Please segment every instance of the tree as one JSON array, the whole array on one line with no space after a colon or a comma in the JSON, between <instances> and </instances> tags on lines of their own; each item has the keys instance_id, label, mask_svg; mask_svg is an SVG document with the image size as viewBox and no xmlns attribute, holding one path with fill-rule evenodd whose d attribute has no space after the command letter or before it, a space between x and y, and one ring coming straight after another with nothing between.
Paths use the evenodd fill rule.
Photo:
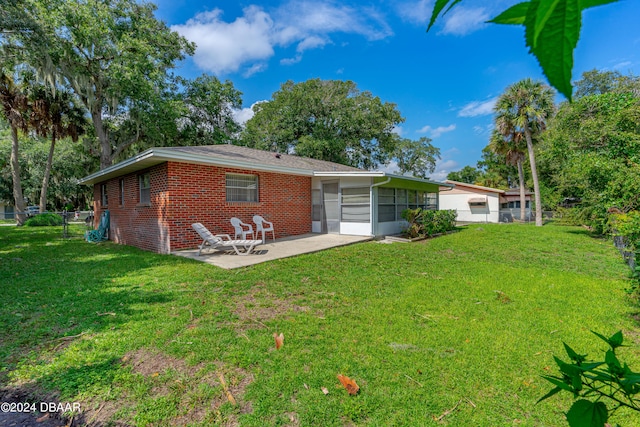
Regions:
<instances>
[{"instance_id":1,"label":"tree","mask_svg":"<svg viewBox=\"0 0 640 427\"><path fill-rule=\"evenodd\" d=\"M14 78L3 70L0 70L0 103L2 106L4 115L10 126L12 143L10 160L14 202L16 213L17 224L22 225L26 219L26 207L23 194L20 175L19 154L19 146L18 131L28 131L28 112L29 106L28 99L19 86L15 83Z\"/></svg>"},{"instance_id":2,"label":"tree","mask_svg":"<svg viewBox=\"0 0 640 427\"><path fill-rule=\"evenodd\" d=\"M168 72L177 62L193 52L194 46L153 16L155 5L128 0L114 0L106 2L101 0L25 0L25 13L38 23L38 31L17 31L5 37L5 44L20 54L23 60L46 75L63 78L73 90L90 113L100 148L100 168L108 167L122 151L145 136L145 125L154 125L153 121L146 120L154 110L158 98L171 83L172 77ZM118 129L126 129L126 134L118 133Z\"/></svg>"},{"instance_id":3,"label":"tree","mask_svg":"<svg viewBox=\"0 0 640 427\"><path fill-rule=\"evenodd\" d=\"M434 172L436 165L436 160L440 158L440 150L432 145L430 139L426 137L422 137L416 141L405 138L399 138L396 144L395 152L393 157L395 158L399 169L398 174L403 175L409 173L415 177L426 179L430 173Z\"/></svg>"},{"instance_id":4,"label":"tree","mask_svg":"<svg viewBox=\"0 0 640 427\"><path fill-rule=\"evenodd\" d=\"M451 172L447 176L448 180L471 184L476 184L478 180L482 175L482 171L478 169L471 166L467 165L460 170Z\"/></svg>"},{"instance_id":5,"label":"tree","mask_svg":"<svg viewBox=\"0 0 640 427\"><path fill-rule=\"evenodd\" d=\"M588 226L601 233L606 231L607 211L611 208L616 208L624 212L640 209L640 110L640 97L631 92L609 92L577 98L571 103L566 102L561 104L558 112L550 123L539 147L542 180L544 185L551 189L556 200L570 199L582 201L574 211L577 221Z\"/></svg>"},{"instance_id":6,"label":"tree","mask_svg":"<svg viewBox=\"0 0 640 427\"><path fill-rule=\"evenodd\" d=\"M516 4L488 22L511 25L523 25L525 29L525 42L530 51L538 60L549 83L571 101L572 95L571 77L573 66L573 52L579 39L581 25L582 11L589 8L614 2L618 0L531 0ZM440 14L445 14L462 0L436 0L427 31L432 27Z\"/></svg>"},{"instance_id":7,"label":"tree","mask_svg":"<svg viewBox=\"0 0 640 427\"><path fill-rule=\"evenodd\" d=\"M518 181L520 197L520 220L525 220L526 203L524 173L523 165L526 147L523 144L523 133L515 127L515 121L514 117L510 116L511 111L500 111L496 116L494 120L495 127L490 140L489 147L492 151L505 157L507 163L516 166L518 171Z\"/></svg>"},{"instance_id":8,"label":"tree","mask_svg":"<svg viewBox=\"0 0 640 427\"><path fill-rule=\"evenodd\" d=\"M596 69L582 73L582 78L575 83L575 98L579 98L591 95L598 95L613 92L621 93L628 92L633 92L638 97L640 97L640 78L633 75L623 75L617 71L600 71Z\"/></svg>"},{"instance_id":9,"label":"tree","mask_svg":"<svg viewBox=\"0 0 640 427\"><path fill-rule=\"evenodd\" d=\"M394 155L398 138L394 132L394 127L404 121L394 103L383 102L369 92L360 92L354 82L348 81L312 79L301 83L285 82L272 96L272 100L254 105L255 115L247 123L241 137L241 144L258 149L287 153L340 163L365 169L372 169L381 164L387 164Z\"/></svg>"},{"instance_id":10,"label":"tree","mask_svg":"<svg viewBox=\"0 0 640 427\"><path fill-rule=\"evenodd\" d=\"M513 132L521 132L524 136L526 143L530 164L535 196L535 217L537 226L542 226L542 206L540 194L540 188L537 171L533 144L537 139L540 133L545 129L547 120L551 117L555 110L553 101L554 93L552 89L541 82L536 82L530 79L524 79L508 87L504 93L498 98L495 108L496 113L511 121L508 127L513 128Z\"/></svg>"},{"instance_id":11,"label":"tree","mask_svg":"<svg viewBox=\"0 0 640 427\"><path fill-rule=\"evenodd\" d=\"M42 181L41 192L39 202L40 212L45 212L47 208L47 189L48 189L56 143L58 139L70 137L74 143L78 140L79 136L85 133L87 121L84 116L85 111L77 105L75 100L71 93L62 88L58 88L54 91L43 85L32 81L29 93L33 107L31 117L31 126L38 135L51 138L51 142Z\"/></svg>"},{"instance_id":12,"label":"tree","mask_svg":"<svg viewBox=\"0 0 640 427\"><path fill-rule=\"evenodd\" d=\"M227 144L238 137L241 127L236 121L233 115L233 109L240 109L242 105L242 93L235 88L232 82L228 80L223 83L214 76L203 75L193 80L182 81L185 88L180 97L184 104L185 111L178 121L181 145Z\"/></svg>"}]
</instances>

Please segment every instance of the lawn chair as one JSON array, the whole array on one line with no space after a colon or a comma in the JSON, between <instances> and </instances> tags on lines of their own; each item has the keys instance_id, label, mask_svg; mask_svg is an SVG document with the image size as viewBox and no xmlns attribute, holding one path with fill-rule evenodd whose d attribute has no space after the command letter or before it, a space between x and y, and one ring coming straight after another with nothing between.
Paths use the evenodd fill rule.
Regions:
<instances>
[{"instance_id":1,"label":"lawn chair","mask_svg":"<svg viewBox=\"0 0 640 427\"><path fill-rule=\"evenodd\" d=\"M108 240L108 236L110 224L110 215L108 210L106 210L102 213L99 227L95 230L90 230L85 233L84 238L89 242L99 242Z\"/></svg>"},{"instance_id":2,"label":"lawn chair","mask_svg":"<svg viewBox=\"0 0 640 427\"><path fill-rule=\"evenodd\" d=\"M233 217L229 220L234 228L234 234L235 232L234 238L237 239L240 234L241 239L247 239L247 235L251 235L251 239L254 239L254 234L253 227L249 224L243 223L239 218ZM243 229L247 227L247 230Z\"/></svg>"},{"instance_id":3,"label":"lawn chair","mask_svg":"<svg viewBox=\"0 0 640 427\"><path fill-rule=\"evenodd\" d=\"M256 238L262 231L262 242L265 243L265 232L271 231L272 233L273 240L275 240L275 234L273 224L274 223L266 221L263 217L259 215L253 216L253 221L256 225Z\"/></svg>"},{"instance_id":4,"label":"lawn chair","mask_svg":"<svg viewBox=\"0 0 640 427\"><path fill-rule=\"evenodd\" d=\"M202 244L199 247L198 256L200 256L203 249L207 246L213 249L228 249L232 248L239 255L248 255L253 250L255 246L263 243L259 240L232 240L229 235L226 234L214 235L205 227L200 223L195 223L191 225L203 240ZM244 248L244 252L240 251L240 248Z\"/></svg>"}]
</instances>

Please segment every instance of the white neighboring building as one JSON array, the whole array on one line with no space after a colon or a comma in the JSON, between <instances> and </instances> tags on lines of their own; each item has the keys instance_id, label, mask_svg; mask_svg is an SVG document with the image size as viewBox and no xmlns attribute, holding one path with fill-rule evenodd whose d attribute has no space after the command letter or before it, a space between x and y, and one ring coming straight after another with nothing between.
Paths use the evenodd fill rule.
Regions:
<instances>
[{"instance_id":1,"label":"white neighboring building","mask_svg":"<svg viewBox=\"0 0 640 427\"><path fill-rule=\"evenodd\" d=\"M457 222L484 223L511 222L515 219L519 219L520 213L519 189L512 189L508 191L460 182L448 180L445 183L455 185L454 189L441 188L439 195L439 210L454 209L458 212ZM530 207L531 193L526 190L526 220L530 220L531 212Z\"/></svg>"},{"instance_id":2,"label":"white neighboring building","mask_svg":"<svg viewBox=\"0 0 640 427\"><path fill-rule=\"evenodd\" d=\"M457 219L458 222L465 222L498 223L500 219L500 195L505 191L497 189L475 185L454 181L447 180L446 183L455 185L455 187L449 191L442 187L439 194L439 209L443 210L450 209L454 209L458 212Z\"/></svg>"}]
</instances>

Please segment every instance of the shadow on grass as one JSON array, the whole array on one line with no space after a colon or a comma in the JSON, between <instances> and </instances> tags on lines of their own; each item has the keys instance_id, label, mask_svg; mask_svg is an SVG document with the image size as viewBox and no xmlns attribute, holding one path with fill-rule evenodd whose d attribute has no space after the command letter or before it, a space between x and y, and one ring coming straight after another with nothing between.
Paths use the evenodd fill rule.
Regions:
<instances>
[{"instance_id":1,"label":"shadow on grass","mask_svg":"<svg viewBox=\"0 0 640 427\"><path fill-rule=\"evenodd\" d=\"M35 410L28 413L14 413L6 414L0 425L19 425L23 427L57 427L63 424L70 427L90 425L94 427L101 427L107 425L107 420L114 410L98 411L84 407L78 402L72 402L58 397L61 395L74 396L86 391L87 387L109 387L115 379L121 366L121 361L117 357L98 363L72 367L44 376L35 383L27 383L0 389L0 401L19 404L30 403Z\"/></svg>"},{"instance_id":2,"label":"shadow on grass","mask_svg":"<svg viewBox=\"0 0 640 427\"><path fill-rule=\"evenodd\" d=\"M123 323L146 322L152 314L137 307L147 307L172 301L175 296L172 291L149 283L131 283L130 277L133 273L151 268L157 263L157 255L110 243L89 244L77 236L70 239L61 239L61 227L43 227L39 230L3 227L0 232L0 276L4 276L3 285L4 302L0 309L0 357L0 387L8 385L9 379L22 361L54 357L71 345L95 345L85 338L108 333L115 336ZM55 383L43 376L40 383L48 388L55 385L60 392L68 384L73 384L74 373L70 370L63 374L57 374ZM87 374L86 370L108 371L113 360L95 365L77 366L78 371Z\"/></svg>"}]
</instances>

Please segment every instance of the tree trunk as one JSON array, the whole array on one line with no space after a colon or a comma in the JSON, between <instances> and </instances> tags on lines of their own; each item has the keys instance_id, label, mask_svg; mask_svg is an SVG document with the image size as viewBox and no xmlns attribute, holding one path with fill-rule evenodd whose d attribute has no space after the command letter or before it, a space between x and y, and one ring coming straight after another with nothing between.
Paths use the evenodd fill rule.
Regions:
<instances>
[{"instance_id":1,"label":"tree trunk","mask_svg":"<svg viewBox=\"0 0 640 427\"><path fill-rule=\"evenodd\" d=\"M98 106L91 109L91 115L96 134L98 138L100 147L100 170L104 169L112 165L112 152L111 145L109 141L107 133L104 128L102 118L102 116Z\"/></svg>"},{"instance_id":2,"label":"tree trunk","mask_svg":"<svg viewBox=\"0 0 640 427\"><path fill-rule=\"evenodd\" d=\"M53 157L56 141L56 134L55 129L52 133L52 139L49 153L47 161L45 168L41 191L40 200L40 212L43 213L46 211L47 191L51 173Z\"/></svg>"},{"instance_id":3,"label":"tree trunk","mask_svg":"<svg viewBox=\"0 0 640 427\"><path fill-rule=\"evenodd\" d=\"M520 220L525 222L526 216L526 204L525 187L524 176L523 163L520 153L519 155L517 164L519 179L520 201Z\"/></svg>"},{"instance_id":4,"label":"tree trunk","mask_svg":"<svg viewBox=\"0 0 640 427\"><path fill-rule=\"evenodd\" d=\"M540 190L537 172L535 157L533 146L532 138L530 129L526 125L524 129L531 169L531 172L534 185L535 209L535 218L536 226L542 226L542 210L540 194Z\"/></svg>"},{"instance_id":5,"label":"tree trunk","mask_svg":"<svg viewBox=\"0 0 640 427\"><path fill-rule=\"evenodd\" d=\"M19 152L18 129L11 123L12 148L11 151L11 168L13 184L13 191L15 206L15 215L17 223L19 226L23 225L26 219L26 208L23 196L20 177Z\"/></svg>"}]
</instances>

